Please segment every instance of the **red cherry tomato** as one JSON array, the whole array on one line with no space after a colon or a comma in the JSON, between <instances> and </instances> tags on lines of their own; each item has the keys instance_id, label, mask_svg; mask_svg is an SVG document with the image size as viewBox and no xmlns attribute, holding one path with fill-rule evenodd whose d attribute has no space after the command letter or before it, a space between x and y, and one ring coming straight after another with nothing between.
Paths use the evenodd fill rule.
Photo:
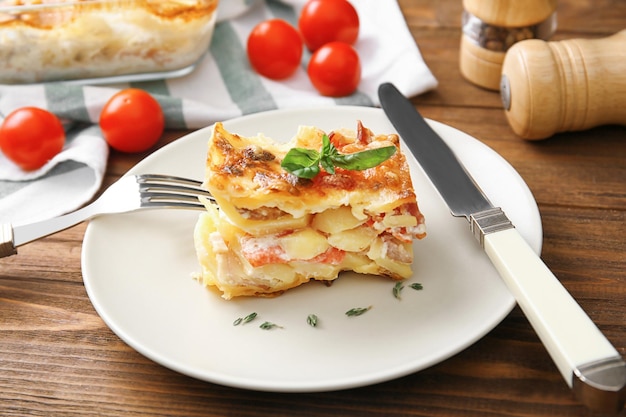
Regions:
<instances>
[{"instance_id":1,"label":"red cherry tomato","mask_svg":"<svg viewBox=\"0 0 626 417\"><path fill-rule=\"evenodd\" d=\"M339 97L349 95L355 91L360 81L361 75L361 69L360 60L356 50L346 43L340 42L331 42L318 49L312 56L308 65L308 74L311 81L315 88L324 96Z\"/></svg>"},{"instance_id":2,"label":"red cherry tomato","mask_svg":"<svg viewBox=\"0 0 626 417\"><path fill-rule=\"evenodd\" d=\"M62 150L65 142L65 132L60 120L53 114L43 109L34 107L24 107L11 112L4 120L0 126L0 148L7 158L15 163L24 170L29 171L39 169Z\"/></svg>"},{"instance_id":3,"label":"red cherry tomato","mask_svg":"<svg viewBox=\"0 0 626 417\"><path fill-rule=\"evenodd\" d=\"M303 48L301 37L295 28L285 21L280 19L271 19L260 23L251 31L247 41L247 52L249 60L253 68L260 74L268 78L276 80L287 78L293 74L300 65Z\"/></svg>"},{"instance_id":4,"label":"red cherry tomato","mask_svg":"<svg viewBox=\"0 0 626 417\"><path fill-rule=\"evenodd\" d=\"M333 41L337 41L352 44L356 41L359 31L359 18L357 12L350 2L346 0L311 0L306 3L301 12L298 23L299 29L305 43L310 51L315 51L325 44Z\"/></svg>"},{"instance_id":5,"label":"red cherry tomato","mask_svg":"<svg viewBox=\"0 0 626 417\"><path fill-rule=\"evenodd\" d=\"M158 102L146 91L134 88L129 88L118 92L110 98L101 111L99 122L104 138L112 148L122 152L131 153L143 152L154 146L163 133L165 124L163 112Z\"/></svg>"}]
</instances>

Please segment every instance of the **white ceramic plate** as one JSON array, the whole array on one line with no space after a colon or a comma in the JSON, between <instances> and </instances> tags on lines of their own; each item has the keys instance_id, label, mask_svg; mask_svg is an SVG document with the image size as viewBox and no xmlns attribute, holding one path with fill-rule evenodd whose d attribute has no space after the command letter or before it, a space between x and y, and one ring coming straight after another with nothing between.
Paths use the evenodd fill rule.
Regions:
<instances>
[{"instance_id":1,"label":"white ceramic plate","mask_svg":"<svg viewBox=\"0 0 626 417\"><path fill-rule=\"evenodd\" d=\"M428 228L428 238L415 242L415 275L408 281L423 283L423 290L403 289L401 301L392 296L393 282L381 277L346 274L329 287L314 282L298 287L276 298L246 298L226 301L191 278L198 269L191 235L199 212L162 210L99 217L89 224L83 246L83 270L85 286L95 308L110 328L131 347L159 364L195 378L229 386L265 391L308 392L351 388L389 380L424 369L454 355L485 335L508 314L516 303L471 234L466 220L452 217L444 203L413 158L409 157L414 185ZM538 254L543 240L538 208L526 184L509 164L488 147L464 133L439 123L430 122L458 155L494 204L501 206ZM254 135L261 132L277 140L286 140L295 134L298 125L316 125L328 131L340 127L353 127L358 119L377 134L395 131L381 109L348 106L261 113L228 121L225 128L242 135ZM211 129L207 128L193 133L157 151L132 169L132 173L165 173L203 179L206 145ZM347 309L374 306L369 312L355 318L344 315ZM257 319L245 325L232 326L235 319L257 312ZM265 320L283 326L270 331L258 328ZM314 329L305 322L309 314L317 315L320 323Z\"/></svg>"}]
</instances>

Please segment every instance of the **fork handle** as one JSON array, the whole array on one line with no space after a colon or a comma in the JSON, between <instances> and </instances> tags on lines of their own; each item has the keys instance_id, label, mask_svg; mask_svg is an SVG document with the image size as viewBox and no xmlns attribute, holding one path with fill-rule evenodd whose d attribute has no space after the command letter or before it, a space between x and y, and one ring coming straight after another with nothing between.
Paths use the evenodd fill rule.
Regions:
<instances>
[{"instance_id":1,"label":"fork handle","mask_svg":"<svg viewBox=\"0 0 626 417\"><path fill-rule=\"evenodd\" d=\"M5 224L0 224L0 258L2 258L13 255L17 254L17 250L14 244L13 229L12 225L8 223L3 223Z\"/></svg>"},{"instance_id":2,"label":"fork handle","mask_svg":"<svg viewBox=\"0 0 626 417\"><path fill-rule=\"evenodd\" d=\"M89 205L75 211L67 214L33 223L15 226L8 224L2 224L0 247L0 258L16 254L17 252L17 247L33 241L58 232L64 230L92 217L93 213L92 206Z\"/></svg>"}]
</instances>

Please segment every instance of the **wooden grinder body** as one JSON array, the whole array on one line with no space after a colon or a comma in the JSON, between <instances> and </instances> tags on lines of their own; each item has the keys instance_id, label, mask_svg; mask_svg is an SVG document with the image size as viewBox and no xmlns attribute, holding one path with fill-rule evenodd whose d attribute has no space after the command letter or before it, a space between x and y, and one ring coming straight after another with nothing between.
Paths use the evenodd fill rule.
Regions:
<instances>
[{"instance_id":1,"label":"wooden grinder body","mask_svg":"<svg viewBox=\"0 0 626 417\"><path fill-rule=\"evenodd\" d=\"M626 29L609 37L601 39L576 39L553 42L547 42L535 39L518 43L509 49L503 62L501 92L507 118L515 133L525 139L544 139L558 132L584 130L604 124L617 124L626 125Z\"/></svg>"},{"instance_id":2,"label":"wooden grinder body","mask_svg":"<svg viewBox=\"0 0 626 417\"><path fill-rule=\"evenodd\" d=\"M499 87L502 64L505 56L506 50L515 43L525 39L537 38L546 39L553 33L556 25L554 17L557 0L464 0L463 32L460 48L460 72L469 81L481 87L497 91Z\"/></svg>"}]
</instances>

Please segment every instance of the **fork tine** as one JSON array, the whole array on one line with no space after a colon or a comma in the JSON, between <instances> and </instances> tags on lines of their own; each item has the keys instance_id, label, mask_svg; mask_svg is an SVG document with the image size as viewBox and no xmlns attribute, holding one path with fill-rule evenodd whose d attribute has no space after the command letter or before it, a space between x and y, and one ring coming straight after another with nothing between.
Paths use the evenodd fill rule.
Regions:
<instances>
[{"instance_id":1,"label":"fork tine","mask_svg":"<svg viewBox=\"0 0 626 417\"><path fill-rule=\"evenodd\" d=\"M171 201L155 201L151 199L146 199L142 198L141 204L143 208L166 208L181 209L202 210L206 209L204 205L198 201L194 202L185 202L177 200Z\"/></svg>"},{"instance_id":2,"label":"fork tine","mask_svg":"<svg viewBox=\"0 0 626 417\"><path fill-rule=\"evenodd\" d=\"M204 204L198 199L198 195L194 195L170 193L140 192L141 203L144 207L148 206L153 207L165 207L169 206L177 208L192 208L205 209Z\"/></svg>"},{"instance_id":3,"label":"fork tine","mask_svg":"<svg viewBox=\"0 0 626 417\"><path fill-rule=\"evenodd\" d=\"M204 209L204 205L197 197L204 197L214 202L214 200L210 193L201 187L202 182L194 180L180 177L156 174L143 174L135 176L139 187L142 207L161 208L171 207L169 208Z\"/></svg>"},{"instance_id":4,"label":"fork tine","mask_svg":"<svg viewBox=\"0 0 626 417\"><path fill-rule=\"evenodd\" d=\"M176 194L194 196L192 197L202 196L212 200L214 200L210 192L202 187L202 182L195 180L180 177L154 174L145 174L135 176L140 186L140 191L144 193L165 194Z\"/></svg>"},{"instance_id":5,"label":"fork tine","mask_svg":"<svg viewBox=\"0 0 626 417\"><path fill-rule=\"evenodd\" d=\"M140 174L135 176L140 183L149 183L182 184L187 185L201 189L202 182L197 180L176 176L157 174Z\"/></svg>"},{"instance_id":6,"label":"fork tine","mask_svg":"<svg viewBox=\"0 0 626 417\"><path fill-rule=\"evenodd\" d=\"M155 174L144 174L136 176L138 183L142 186L141 189L146 191L153 190L157 190L167 192L171 191L185 193L193 195L202 195L207 197L211 197L211 195L206 189L202 188L202 182L186 178Z\"/></svg>"}]
</instances>

